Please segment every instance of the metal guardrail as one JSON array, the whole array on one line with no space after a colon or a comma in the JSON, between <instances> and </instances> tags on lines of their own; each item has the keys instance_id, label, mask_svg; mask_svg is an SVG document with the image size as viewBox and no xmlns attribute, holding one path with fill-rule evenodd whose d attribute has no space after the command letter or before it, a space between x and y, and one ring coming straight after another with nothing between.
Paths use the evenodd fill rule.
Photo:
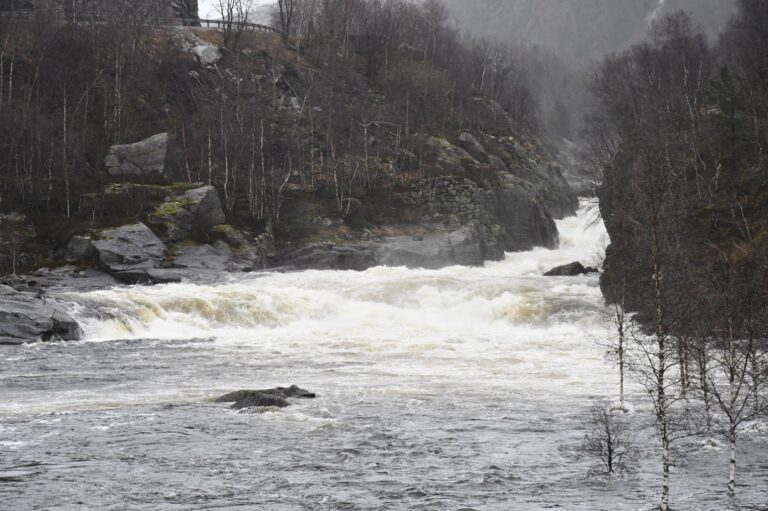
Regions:
<instances>
[{"instance_id":1,"label":"metal guardrail","mask_svg":"<svg viewBox=\"0 0 768 511\"><path fill-rule=\"evenodd\" d=\"M270 26L255 23L214 19L183 18L163 17L112 18L101 16L88 15L78 18L77 23L91 23L125 25L134 25L164 27L171 26L181 26L214 28L224 31L242 30L262 32L283 35L282 31ZM72 22L73 20L62 13L57 12L50 16L50 11L5 11L0 13L0 19L9 18L27 20L33 20L39 17L52 18L57 21Z\"/></svg>"}]
</instances>

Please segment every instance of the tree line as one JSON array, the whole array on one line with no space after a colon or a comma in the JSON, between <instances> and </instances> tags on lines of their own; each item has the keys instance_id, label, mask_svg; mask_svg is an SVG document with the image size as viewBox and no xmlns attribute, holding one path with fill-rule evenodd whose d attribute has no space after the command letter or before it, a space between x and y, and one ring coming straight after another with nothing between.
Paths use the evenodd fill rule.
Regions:
<instances>
[{"instance_id":1,"label":"tree line","mask_svg":"<svg viewBox=\"0 0 768 511\"><path fill-rule=\"evenodd\" d=\"M430 136L451 136L474 129L505 136L539 131L538 107L514 48L464 37L449 24L446 10L439 1L411 2L403 0L327 0L279 2L275 23L285 32L285 41L270 35L247 33L231 22L220 36L200 32L222 46L222 61L209 68L201 68L169 40L174 32L144 25L141 18L156 15L149 7L161 8L161 3L123 0L98 3L116 16L96 22L91 5L84 0L62 4L68 13L68 23L39 8L32 20L0 20L0 210L22 212L44 224L50 219L96 223L114 221L100 196L106 180L102 161L110 145L136 141L163 130L172 133L179 149L174 155L177 180L211 183L219 187L228 215L257 229L279 220L286 190L314 193L333 200L342 216L351 212L351 196L424 177L423 149ZM218 7L225 21L249 21L251 1L222 0Z\"/></svg>"},{"instance_id":2,"label":"tree line","mask_svg":"<svg viewBox=\"0 0 768 511\"><path fill-rule=\"evenodd\" d=\"M622 53L608 57L596 68L591 82L596 104L589 122L590 152L602 183L598 189L603 216L611 236L602 284L612 304L623 389L624 365L630 366L651 397L662 455L661 510L669 509L671 446L676 439L693 434L723 434L728 443L727 490L732 496L737 490L737 441L739 431L751 421L766 415L768 395L768 190L768 3L761 0L739 0L737 12L718 41L711 44L682 12L656 22L647 41Z\"/></svg>"}]
</instances>

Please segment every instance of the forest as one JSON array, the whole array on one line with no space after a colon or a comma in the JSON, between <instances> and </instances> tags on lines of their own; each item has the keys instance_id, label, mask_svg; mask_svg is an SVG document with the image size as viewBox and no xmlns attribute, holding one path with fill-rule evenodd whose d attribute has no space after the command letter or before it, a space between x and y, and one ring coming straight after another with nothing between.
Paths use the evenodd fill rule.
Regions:
<instances>
[{"instance_id":1,"label":"forest","mask_svg":"<svg viewBox=\"0 0 768 511\"><path fill-rule=\"evenodd\" d=\"M607 251L602 286L607 299L614 304L613 317L617 332L616 352L623 358L626 348L634 350L642 381L653 401L663 458L662 510L669 507L670 446L678 439L693 434L723 433L730 447L728 492L737 492L736 445L739 432L750 421L765 414L768 352L768 147L768 4L760 0L739 0L737 13L719 39L712 43L680 12L656 22L647 41L606 59L595 69L591 86L596 104L588 123L594 169L599 172L597 189L602 215L613 241Z\"/></svg>"},{"instance_id":2,"label":"forest","mask_svg":"<svg viewBox=\"0 0 768 511\"><path fill-rule=\"evenodd\" d=\"M305 192L334 200L340 213L348 213L351 195L386 190L420 179L428 172L420 156L426 139L476 129L501 136L518 134L525 139L540 128L536 103L511 47L482 40L469 40L447 24L447 12L439 2L329 0L321 2L282 2L283 16L276 21L284 36L247 32L237 22L246 20L251 2L223 1L220 12L228 23L223 33L198 32L225 48L219 69L201 69L168 40L173 30L155 26L157 2L96 2L81 2L62 8L32 10L31 19L3 18L0 23L0 134L0 210L28 215L52 246L67 242L57 234L114 224L137 211L119 212L100 203L100 192L109 181L102 164L111 145L134 142L162 130L171 133L178 149L173 156L176 181L214 184L221 192L226 214L236 223L263 230L279 219L285 191Z\"/></svg>"}]
</instances>

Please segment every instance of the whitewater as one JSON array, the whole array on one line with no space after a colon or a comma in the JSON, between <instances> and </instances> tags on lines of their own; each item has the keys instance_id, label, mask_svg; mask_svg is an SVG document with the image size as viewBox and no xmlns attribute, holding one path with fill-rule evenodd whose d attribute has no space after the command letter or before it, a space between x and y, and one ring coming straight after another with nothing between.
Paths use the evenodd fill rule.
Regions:
<instances>
[{"instance_id":1,"label":"whitewater","mask_svg":"<svg viewBox=\"0 0 768 511\"><path fill-rule=\"evenodd\" d=\"M613 479L594 475L592 461L578 450L592 402L617 399L617 372L604 346L611 335L597 276L542 277L550 267L575 261L599 266L609 240L595 204L584 200L577 216L558 221L560 248L507 254L505 260L476 268L454 267L437 270L377 267L363 272L320 271L225 275L213 282L124 287L62 295L85 329L85 341L37 344L0 350L0 509L108 509L425 510L652 509L658 490L657 457L640 388L630 385L641 448L632 475ZM748 452L763 436L744 440L742 501L728 502L719 490L721 450L688 445L688 455L677 463L673 477L675 503L685 509L759 509L768 499L760 481L768 472L765 461ZM297 384L318 394L318 399L297 402L291 408L236 412L212 399L231 390Z\"/></svg>"}]
</instances>

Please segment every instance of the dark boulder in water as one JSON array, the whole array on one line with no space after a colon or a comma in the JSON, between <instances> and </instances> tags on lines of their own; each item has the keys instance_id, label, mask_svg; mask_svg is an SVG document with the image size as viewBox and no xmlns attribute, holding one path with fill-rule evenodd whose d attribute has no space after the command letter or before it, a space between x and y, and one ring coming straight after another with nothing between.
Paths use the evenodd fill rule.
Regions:
<instances>
[{"instance_id":1,"label":"dark boulder in water","mask_svg":"<svg viewBox=\"0 0 768 511\"><path fill-rule=\"evenodd\" d=\"M35 293L31 292L20 292L8 286L0 285L0 345L13 345L40 341L77 340L81 339L83 332L79 325L68 313L65 307L51 300L47 300L43 290L39 290Z\"/></svg>"},{"instance_id":2,"label":"dark boulder in water","mask_svg":"<svg viewBox=\"0 0 768 511\"><path fill-rule=\"evenodd\" d=\"M305 390L295 385L288 387L279 387L271 389L255 390L241 390L229 393L216 399L215 402L232 402L232 409L241 409L255 407L268 407L270 406L283 408L291 405L287 398L315 398L316 394Z\"/></svg>"},{"instance_id":3,"label":"dark boulder in water","mask_svg":"<svg viewBox=\"0 0 768 511\"><path fill-rule=\"evenodd\" d=\"M585 267L579 262L574 262L568 264L556 267L543 274L546 276L575 276L592 273L598 273L598 270L592 267Z\"/></svg>"}]
</instances>

